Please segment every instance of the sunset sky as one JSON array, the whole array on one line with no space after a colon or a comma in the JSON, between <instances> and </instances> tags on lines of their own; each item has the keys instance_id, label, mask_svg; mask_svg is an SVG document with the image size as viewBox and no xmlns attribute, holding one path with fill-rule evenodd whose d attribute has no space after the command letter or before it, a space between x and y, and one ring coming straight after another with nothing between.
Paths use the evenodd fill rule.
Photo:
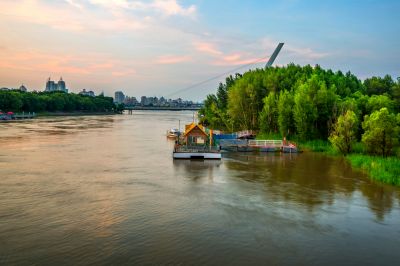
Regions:
<instances>
[{"instance_id":1,"label":"sunset sky","mask_svg":"<svg viewBox=\"0 0 400 266\"><path fill-rule=\"evenodd\" d=\"M30 89L42 90L48 77L57 80L62 76L71 92L77 92L84 88L111 95L118 89L131 96L166 96L197 100L202 100L206 95L215 91L220 80L216 79L178 95L172 93L263 57L267 58L279 42L286 42L275 63L282 66L289 63L319 65L335 70L350 71L363 79L370 76L390 74L396 79L400 74L400 1L375 1L367 0L341 1L316 1L284 0L280 1L206 0L192 1L180 0L141 0L137 1L121 0L0 0L0 87L19 87L22 83ZM251 67L262 67L265 62L261 62Z\"/></svg>"}]
</instances>

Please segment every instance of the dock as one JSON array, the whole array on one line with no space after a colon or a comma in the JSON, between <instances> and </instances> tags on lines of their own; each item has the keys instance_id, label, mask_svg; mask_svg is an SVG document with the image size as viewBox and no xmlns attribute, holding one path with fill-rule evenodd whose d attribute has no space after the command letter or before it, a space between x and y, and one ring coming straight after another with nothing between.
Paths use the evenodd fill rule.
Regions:
<instances>
[{"instance_id":1,"label":"dock","mask_svg":"<svg viewBox=\"0 0 400 266\"><path fill-rule=\"evenodd\" d=\"M34 112L30 113L32 112L24 113L26 112L19 113L15 113L10 112L6 113L0 113L0 121L18 120L28 119L32 119L32 118L36 117L36 113Z\"/></svg>"},{"instance_id":2,"label":"dock","mask_svg":"<svg viewBox=\"0 0 400 266\"><path fill-rule=\"evenodd\" d=\"M178 146L174 148L173 154L173 158L176 159L209 159L220 160L222 156L220 152L217 148L208 146L198 147Z\"/></svg>"},{"instance_id":3,"label":"dock","mask_svg":"<svg viewBox=\"0 0 400 266\"><path fill-rule=\"evenodd\" d=\"M37 116L36 115L33 111L33 113L28 112L30 113L24 113L14 114L14 119L18 120L23 119L31 119Z\"/></svg>"},{"instance_id":4,"label":"dock","mask_svg":"<svg viewBox=\"0 0 400 266\"><path fill-rule=\"evenodd\" d=\"M220 146L222 150L230 151L245 152L251 152L255 151L264 152L275 152L294 153L298 152L297 146L292 143L285 143L281 140L250 140L226 139L220 141Z\"/></svg>"}]
</instances>

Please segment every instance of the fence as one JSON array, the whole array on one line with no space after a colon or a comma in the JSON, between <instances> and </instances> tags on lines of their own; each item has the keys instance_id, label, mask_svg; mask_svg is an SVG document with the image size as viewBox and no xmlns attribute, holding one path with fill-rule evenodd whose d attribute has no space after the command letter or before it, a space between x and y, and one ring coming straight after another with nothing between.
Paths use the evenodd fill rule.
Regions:
<instances>
[{"instance_id":1,"label":"fence","mask_svg":"<svg viewBox=\"0 0 400 266\"><path fill-rule=\"evenodd\" d=\"M281 140L249 140L248 143L249 146L266 147L279 147L283 146L283 141Z\"/></svg>"}]
</instances>

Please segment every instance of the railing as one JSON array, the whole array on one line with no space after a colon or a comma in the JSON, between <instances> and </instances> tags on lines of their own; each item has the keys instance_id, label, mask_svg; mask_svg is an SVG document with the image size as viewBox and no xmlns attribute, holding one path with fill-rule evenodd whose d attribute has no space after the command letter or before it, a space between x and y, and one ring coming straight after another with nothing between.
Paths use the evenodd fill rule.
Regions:
<instances>
[{"instance_id":1,"label":"railing","mask_svg":"<svg viewBox=\"0 0 400 266\"><path fill-rule=\"evenodd\" d=\"M249 146L266 147L279 147L283 146L283 141L281 140L249 140L248 143Z\"/></svg>"},{"instance_id":2,"label":"railing","mask_svg":"<svg viewBox=\"0 0 400 266\"><path fill-rule=\"evenodd\" d=\"M174 147L174 152L191 152L195 153L208 152L220 152L219 147L211 146L191 146L179 145Z\"/></svg>"},{"instance_id":3,"label":"railing","mask_svg":"<svg viewBox=\"0 0 400 266\"><path fill-rule=\"evenodd\" d=\"M8 120L25 119L30 119L36 117L36 115L33 111L33 113L26 113L22 112L24 113L19 113L13 114L15 113L9 114L0 114L0 120Z\"/></svg>"}]
</instances>

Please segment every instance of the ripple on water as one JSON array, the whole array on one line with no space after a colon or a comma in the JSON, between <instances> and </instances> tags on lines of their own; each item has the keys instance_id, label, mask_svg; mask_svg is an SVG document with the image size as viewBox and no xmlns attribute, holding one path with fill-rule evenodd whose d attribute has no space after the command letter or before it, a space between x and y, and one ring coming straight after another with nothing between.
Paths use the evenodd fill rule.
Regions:
<instances>
[{"instance_id":1,"label":"ripple on water","mask_svg":"<svg viewBox=\"0 0 400 266\"><path fill-rule=\"evenodd\" d=\"M393 264L400 259L397 249L400 244L399 211L400 193L399 189L370 182L362 173L352 170L342 161L316 154L305 153L297 155L242 153L225 153L223 161L172 161L171 154L173 143L165 139L165 131L169 128L192 121L192 112L136 112L131 116L41 118L22 124L17 123L1 125L0 138L0 264L76 265L101 264L241 264L345 264Z\"/></svg>"}]
</instances>

